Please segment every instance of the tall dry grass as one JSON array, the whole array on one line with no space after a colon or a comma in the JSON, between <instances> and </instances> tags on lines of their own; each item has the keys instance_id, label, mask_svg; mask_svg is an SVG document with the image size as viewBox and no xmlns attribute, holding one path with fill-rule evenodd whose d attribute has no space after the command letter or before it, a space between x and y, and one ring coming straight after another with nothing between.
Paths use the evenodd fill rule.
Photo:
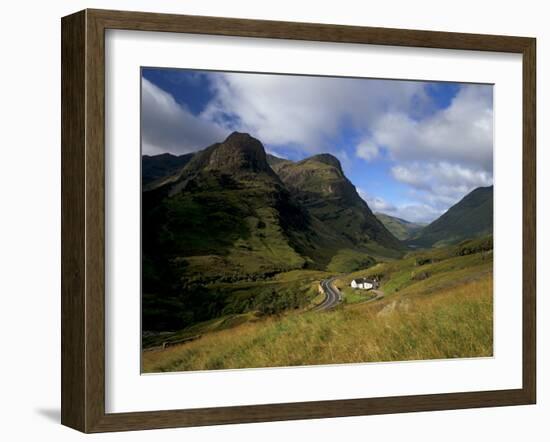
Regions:
<instances>
[{"instance_id":1,"label":"tall dry grass","mask_svg":"<svg viewBox=\"0 0 550 442\"><path fill-rule=\"evenodd\" d=\"M330 312L312 312L304 314L294 314L281 318L272 318L209 334L196 341L164 350L143 352L143 368L145 372L224 369L369 362L478 357L491 356L493 352L493 331L492 274L486 273L477 279L423 295L416 293L406 296L393 297L371 304L351 306Z\"/></svg>"}]
</instances>

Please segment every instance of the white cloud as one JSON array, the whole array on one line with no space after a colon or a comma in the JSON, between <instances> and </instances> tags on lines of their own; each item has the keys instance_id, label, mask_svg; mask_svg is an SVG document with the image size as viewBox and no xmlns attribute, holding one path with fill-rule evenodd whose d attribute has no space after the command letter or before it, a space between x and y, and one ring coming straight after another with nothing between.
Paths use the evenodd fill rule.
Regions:
<instances>
[{"instance_id":1,"label":"white cloud","mask_svg":"<svg viewBox=\"0 0 550 442\"><path fill-rule=\"evenodd\" d=\"M429 162L414 162L395 166L390 170L395 179L411 186L413 195L436 208L447 208L452 205L475 188L493 185L493 174L482 169L444 162L433 163Z\"/></svg>"},{"instance_id":2,"label":"white cloud","mask_svg":"<svg viewBox=\"0 0 550 442\"><path fill-rule=\"evenodd\" d=\"M402 219L413 222L417 222L428 223L434 220L443 214L445 212L443 210L439 210L427 204L409 204L398 207L394 213L390 213L390 215L395 216Z\"/></svg>"},{"instance_id":3,"label":"white cloud","mask_svg":"<svg viewBox=\"0 0 550 442\"><path fill-rule=\"evenodd\" d=\"M373 143L368 140L363 140L356 148L356 155L361 158L367 161L370 161L378 157L379 153L379 148Z\"/></svg>"},{"instance_id":4,"label":"white cloud","mask_svg":"<svg viewBox=\"0 0 550 442\"><path fill-rule=\"evenodd\" d=\"M213 143L221 140L227 136L227 130L213 123L193 115L189 110L177 103L172 96L142 77L142 110L141 117L142 139L143 154L156 154L166 152L177 154L185 153L202 149Z\"/></svg>"},{"instance_id":5,"label":"white cloud","mask_svg":"<svg viewBox=\"0 0 550 442\"><path fill-rule=\"evenodd\" d=\"M397 205L391 203L382 198L378 197L372 196L363 189L357 189L359 194L368 205L373 212L379 212L413 222L431 222L442 214L444 210L433 207L431 204L425 203L408 203Z\"/></svg>"},{"instance_id":6,"label":"white cloud","mask_svg":"<svg viewBox=\"0 0 550 442\"><path fill-rule=\"evenodd\" d=\"M461 187L465 189L473 187L487 186L492 184L492 174L484 170L469 168L458 164L454 164L446 162L430 163L421 163L416 162L392 167L392 175L398 180L420 189L433 189L442 185L454 188Z\"/></svg>"},{"instance_id":7,"label":"white cloud","mask_svg":"<svg viewBox=\"0 0 550 442\"><path fill-rule=\"evenodd\" d=\"M270 147L265 147L265 149L266 153L274 156L278 158L285 159L289 159L287 155L276 149L274 149Z\"/></svg>"},{"instance_id":8,"label":"white cloud","mask_svg":"<svg viewBox=\"0 0 550 442\"><path fill-rule=\"evenodd\" d=\"M237 74L228 73L212 75L211 80L215 97L203 113L203 117L229 127L249 132L267 144L292 146L308 153L330 151L333 147L330 143L334 137L338 136L343 125L350 124L360 132L367 130L369 125L380 117L382 111L409 112L413 107L427 105L429 101L425 93L423 84L418 82L398 82L387 80L358 81L354 79L338 79L338 81L327 81L327 78L279 75Z\"/></svg>"},{"instance_id":9,"label":"white cloud","mask_svg":"<svg viewBox=\"0 0 550 442\"><path fill-rule=\"evenodd\" d=\"M407 219L422 219L445 210L475 188L493 184L493 131L492 90L489 86L473 85L463 85L448 107L423 119L415 119L405 112L388 112L375 121L368 139L359 144L356 151L358 156L367 160L371 160L384 151L395 164L391 169L392 176L398 181L410 186L409 196L415 200L415 204L398 208L400 213Z\"/></svg>"},{"instance_id":10,"label":"white cloud","mask_svg":"<svg viewBox=\"0 0 550 442\"><path fill-rule=\"evenodd\" d=\"M403 112L387 112L373 124L371 140L377 147L385 149L393 160L398 162L407 161L420 161L456 163L466 166L474 166L492 173L493 143L492 91L490 87L477 85L463 85L449 107L424 119L416 120Z\"/></svg>"},{"instance_id":11,"label":"white cloud","mask_svg":"<svg viewBox=\"0 0 550 442\"><path fill-rule=\"evenodd\" d=\"M374 212L381 212L386 213L395 211L397 208L392 204L388 202L382 198L369 195L364 189L356 188L361 198L369 205L370 209Z\"/></svg>"}]
</instances>

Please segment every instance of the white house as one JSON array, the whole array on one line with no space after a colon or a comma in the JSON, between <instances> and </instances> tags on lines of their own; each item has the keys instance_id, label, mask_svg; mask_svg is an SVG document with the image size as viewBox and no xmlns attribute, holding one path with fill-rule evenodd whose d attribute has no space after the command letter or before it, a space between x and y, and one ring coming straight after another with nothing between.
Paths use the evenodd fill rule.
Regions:
<instances>
[{"instance_id":1,"label":"white house","mask_svg":"<svg viewBox=\"0 0 550 442\"><path fill-rule=\"evenodd\" d=\"M374 288L377 280L373 280L365 278L360 278L352 280L350 286L355 289L360 288L358 289L362 289L369 290Z\"/></svg>"}]
</instances>

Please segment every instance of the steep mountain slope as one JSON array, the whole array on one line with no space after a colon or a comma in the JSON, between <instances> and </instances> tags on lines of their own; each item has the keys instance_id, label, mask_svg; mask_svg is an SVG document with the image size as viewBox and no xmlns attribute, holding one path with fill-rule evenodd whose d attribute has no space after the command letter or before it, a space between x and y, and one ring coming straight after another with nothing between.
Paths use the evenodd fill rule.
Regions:
<instances>
[{"instance_id":1,"label":"steep mountain slope","mask_svg":"<svg viewBox=\"0 0 550 442\"><path fill-rule=\"evenodd\" d=\"M298 253L290 242L294 232L309 232L310 220L306 212L294 203L285 187L267 163L263 147L260 142L245 134L233 133L222 143L216 144L196 154L180 173L160 186L143 194L143 246L144 258L162 256L171 261L177 260L187 276L218 277L231 275L236 278L254 274L279 271L303 267L309 259Z\"/></svg>"},{"instance_id":2,"label":"steep mountain slope","mask_svg":"<svg viewBox=\"0 0 550 442\"><path fill-rule=\"evenodd\" d=\"M220 284L261 280L280 272L318 265L299 250L302 238L318 242L308 214L292 201L290 194L267 163L263 147L260 142L245 134L233 133L224 142L215 144L197 153L179 173L165 178L156 185L144 190L142 197L142 246L143 324L144 330L173 330L229 313L242 313L254 308L257 300L232 288L219 288Z\"/></svg>"},{"instance_id":3,"label":"steep mountain slope","mask_svg":"<svg viewBox=\"0 0 550 442\"><path fill-rule=\"evenodd\" d=\"M291 163L293 162L287 159L281 158L271 154L267 154L266 156L268 164L275 170L275 168L282 166L282 165Z\"/></svg>"},{"instance_id":4,"label":"steep mountain slope","mask_svg":"<svg viewBox=\"0 0 550 442\"><path fill-rule=\"evenodd\" d=\"M401 240L405 240L417 236L421 229L425 227L428 224L422 223L416 223L412 222L396 217L381 213L375 213L375 215L394 236Z\"/></svg>"},{"instance_id":5,"label":"steep mountain slope","mask_svg":"<svg viewBox=\"0 0 550 442\"><path fill-rule=\"evenodd\" d=\"M194 154L192 153L177 156L167 153L152 156L148 155L142 155L142 183L144 186L154 182L155 181L174 174L180 170L190 161Z\"/></svg>"},{"instance_id":6,"label":"steep mountain slope","mask_svg":"<svg viewBox=\"0 0 550 442\"><path fill-rule=\"evenodd\" d=\"M419 247L426 247L439 246L456 243L466 239L472 238L484 235L492 234L493 228L493 186L488 187L480 187L472 191L440 217L427 226L420 232L418 236L408 241L409 245Z\"/></svg>"},{"instance_id":7,"label":"steep mountain slope","mask_svg":"<svg viewBox=\"0 0 550 442\"><path fill-rule=\"evenodd\" d=\"M329 154L320 154L296 163L290 162L279 162L273 166L276 172L299 203L326 226L341 235L343 244L347 243L348 247L367 250L382 254L402 249L402 245L384 226L374 215L364 200L360 197L352 183L345 177L339 159Z\"/></svg>"}]
</instances>

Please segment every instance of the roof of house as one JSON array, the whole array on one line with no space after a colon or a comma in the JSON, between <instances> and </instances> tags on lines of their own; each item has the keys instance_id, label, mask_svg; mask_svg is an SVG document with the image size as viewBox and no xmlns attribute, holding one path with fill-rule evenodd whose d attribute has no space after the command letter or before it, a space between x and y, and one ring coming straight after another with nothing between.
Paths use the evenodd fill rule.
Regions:
<instances>
[{"instance_id":1,"label":"roof of house","mask_svg":"<svg viewBox=\"0 0 550 442\"><path fill-rule=\"evenodd\" d=\"M357 283L374 283L374 280L366 278L357 278L353 280L353 281Z\"/></svg>"}]
</instances>

